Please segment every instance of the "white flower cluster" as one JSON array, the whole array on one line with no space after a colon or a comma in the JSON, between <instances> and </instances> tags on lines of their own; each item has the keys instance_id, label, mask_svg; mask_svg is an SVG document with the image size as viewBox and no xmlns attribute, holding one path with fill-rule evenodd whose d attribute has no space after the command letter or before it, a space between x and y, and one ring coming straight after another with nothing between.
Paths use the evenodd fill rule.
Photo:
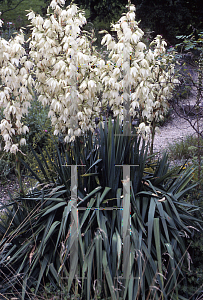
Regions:
<instances>
[{"instance_id":1,"label":"white flower cluster","mask_svg":"<svg viewBox=\"0 0 203 300\"><path fill-rule=\"evenodd\" d=\"M149 126L153 119L160 120L167 111L168 107L168 100L171 96L171 92L177 80L173 78L174 76L174 65L165 55L165 47L166 43L162 40L160 35L156 37L151 46L155 45L154 50L148 49L145 44L141 41L144 33L138 26L138 24L135 20L135 9L134 5L129 5L129 11L114 25L112 25L112 29L117 35L117 40L109 34L105 35L102 40L102 44L105 44L110 52L108 61L104 72L102 75L102 81L104 84L103 103L108 102L114 113L114 116L123 115L123 109L127 101L129 102L129 114L134 117L139 114L143 122L140 123L138 131L147 137L151 131Z\"/></svg>"},{"instance_id":2,"label":"white flower cluster","mask_svg":"<svg viewBox=\"0 0 203 300\"><path fill-rule=\"evenodd\" d=\"M66 142L72 141L88 129L93 130L95 125L94 118L99 115L100 109L100 102L97 96L102 87L99 81L100 71L105 62L99 58L97 53L91 54L90 40L82 33L81 28L86 22L83 12L74 4L63 10L59 4L63 4L63 0L57 1L53 0L49 6L54 10L45 20L31 12L27 14L33 26L32 37L30 44L31 49L30 54L36 66L36 89L39 95L39 101L44 105L49 105L49 116L55 129L53 134L63 133Z\"/></svg>"},{"instance_id":3,"label":"white flower cluster","mask_svg":"<svg viewBox=\"0 0 203 300\"><path fill-rule=\"evenodd\" d=\"M19 148L19 144L22 145L26 144L26 139L21 135L25 135L29 131L27 126L22 123L22 116L28 113L28 108L32 99L32 85L31 70L33 67L33 63L27 59L25 49L23 48L24 40L24 36L22 32L15 37L8 41L0 38L0 108L3 109L4 118L0 124L1 135L3 136L4 144L4 150L16 154ZM16 136L21 136L19 143L17 142Z\"/></svg>"},{"instance_id":4,"label":"white flower cluster","mask_svg":"<svg viewBox=\"0 0 203 300\"><path fill-rule=\"evenodd\" d=\"M125 110L129 109L128 113L134 117L139 115L141 121L138 131L146 137L150 134L150 125L152 121L159 121L164 115L168 108L168 100L171 96L172 89L178 81L174 78L174 67L171 57L167 55L165 48L166 44L159 35L154 39L149 50L141 40L144 34L135 20L135 5L128 5L128 11L112 28L116 34L116 38L109 34L104 35L101 44L106 45L109 53L109 59L106 63L92 46L92 41L87 32L82 31L82 27L86 22L83 12L74 3L63 9L66 0L52 0L48 9L48 13L45 19L31 11L27 15L32 27L32 34L30 40L29 60L23 47L24 37L22 32L8 42L0 38L0 106L4 111L5 119L1 120L0 128L5 144L4 150L15 153L19 150L19 146L26 143L25 139L21 138L18 144L16 137L28 133L28 128L22 124L22 116L27 114L32 98L32 88L34 87L38 94L39 101L45 106L49 106L49 116L55 129L53 134L63 133L65 142L71 141L89 129L93 131L95 126L94 118L100 116L101 108L110 105L115 117L119 115L120 120L124 119ZM31 76L31 72L35 74L34 81Z\"/></svg>"},{"instance_id":5,"label":"white flower cluster","mask_svg":"<svg viewBox=\"0 0 203 300\"><path fill-rule=\"evenodd\" d=\"M154 45L154 52L153 50L154 59L150 63L151 73L150 84L151 82L152 100L153 100L151 114L149 119L152 123L153 119L157 122L163 119L169 108L168 101L172 96L172 92L174 88L180 82L175 78L174 63L174 56L171 54L166 54L165 45L166 47L166 42L162 40L162 38L159 34L150 45L152 48Z\"/></svg>"}]
</instances>

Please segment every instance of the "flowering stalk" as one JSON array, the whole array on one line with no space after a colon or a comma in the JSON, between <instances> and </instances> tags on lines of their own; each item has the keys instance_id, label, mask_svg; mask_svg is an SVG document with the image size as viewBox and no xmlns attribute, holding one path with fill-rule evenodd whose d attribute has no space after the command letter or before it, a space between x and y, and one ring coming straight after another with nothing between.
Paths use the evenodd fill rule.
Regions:
<instances>
[{"instance_id":1,"label":"flowering stalk","mask_svg":"<svg viewBox=\"0 0 203 300\"><path fill-rule=\"evenodd\" d=\"M100 103L98 95L102 87L99 81L99 77L101 66L105 64L96 52L92 53L91 42L86 34L82 34L81 28L86 22L83 12L74 4L62 10L63 0L52 1L48 9L49 14L45 20L40 16L36 16L32 10L27 16L31 20L32 26L32 35L30 43L31 50L30 55L35 63L36 71L36 89L39 95L39 100L44 106L48 105L50 109L48 115L51 119L55 135L63 133L65 142L70 142L88 130L94 131L96 125L94 121L95 117L99 117L100 109Z\"/></svg>"},{"instance_id":2,"label":"flowering stalk","mask_svg":"<svg viewBox=\"0 0 203 300\"><path fill-rule=\"evenodd\" d=\"M168 109L168 100L171 96L174 84L178 82L174 77L174 66L165 54L165 49L166 43L162 41L161 36L157 36L151 45L151 49L147 49L146 45L141 40L144 33L138 26L138 22L135 21L135 6L130 4L128 7L128 11L116 24L112 24L112 30L116 32L117 36L117 41L109 34L105 35L102 40L102 44L105 44L110 52L108 60L101 78L104 85L103 97L102 101L109 104L114 113L115 118L119 115L119 119L123 120L123 109L126 105L127 99L130 99L130 108L129 113L133 118L138 117L141 112L141 121L137 132L142 133L143 137L148 138L150 135L150 127L154 120L157 122L161 120ZM155 130L153 130L153 140L154 138ZM127 90L126 86L130 87Z\"/></svg>"},{"instance_id":3,"label":"flowering stalk","mask_svg":"<svg viewBox=\"0 0 203 300\"><path fill-rule=\"evenodd\" d=\"M151 137L150 154L153 154L154 137L157 130L158 129L157 124L165 118L163 117L167 114L169 106L169 101L172 96L172 92L174 88L179 82L175 77L175 73L174 69L175 65L174 61L175 53L171 54L167 54L165 46L167 45L159 34L150 45L152 49L154 45L153 54L154 52L154 60L151 64L152 71L152 75L151 81L152 85L153 101L152 111L151 132Z\"/></svg>"},{"instance_id":4,"label":"flowering stalk","mask_svg":"<svg viewBox=\"0 0 203 300\"><path fill-rule=\"evenodd\" d=\"M21 135L24 135L29 131L27 126L24 125L22 121L23 116L27 114L32 98L32 80L30 72L34 64L28 60L23 46L24 42L24 36L22 30L15 38L8 41L0 38L0 83L1 81L0 90L0 106L3 110L4 118L0 124L1 135L3 136L4 144L4 149L7 153L9 151L15 155L19 150L19 146L26 144L26 139ZM16 142L16 136L20 137L18 142Z\"/></svg>"},{"instance_id":5,"label":"flowering stalk","mask_svg":"<svg viewBox=\"0 0 203 300\"><path fill-rule=\"evenodd\" d=\"M111 26L118 36L116 41L109 33L103 37L102 42L110 52L109 59L106 64L92 46L91 39L81 30L86 21L83 13L74 3L63 10L64 0L52 0L48 9L48 13L45 19L31 11L27 15L31 21L32 31L30 42L30 56L32 61L28 60L23 47L24 38L22 33L8 42L1 38L0 63L0 74L2 82L0 97L0 104L4 109L5 118L0 125L0 130L5 142L4 150L16 154L19 150L19 146L26 143L25 139L21 138L19 143L13 143L13 137L17 135L26 134L28 129L21 121L23 115L27 113L32 98L31 91L33 81L30 74L33 67L35 71L35 87L39 95L38 99L44 106L49 105L49 116L55 129L54 135L63 134L65 142L70 142L90 128L93 132L96 125L94 119L100 115L101 106L105 107L109 105L112 109L115 117L120 116L120 121L130 116L134 118L141 114L141 120L138 130L147 139L150 134L150 126L155 124L161 120L168 109L167 99L170 98L174 82L174 66L165 55L165 43L160 36L156 37L151 46L155 48L148 49L141 39L144 33L139 27L135 19L135 5L128 4L128 11L117 23ZM98 94L102 92L102 102L100 102ZM155 128L151 132L153 141L155 132Z\"/></svg>"},{"instance_id":6,"label":"flowering stalk","mask_svg":"<svg viewBox=\"0 0 203 300\"><path fill-rule=\"evenodd\" d=\"M20 155L19 151L16 155L16 173L19 185L19 192L20 196L24 196L24 192L22 180L21 171L21 163L19 159Z\"/></svg>"},{"instance_id":7,"label":"flowering stalk","mask_svg":"<svg viewBox=\"0 0 203 300\"><path fill-rule=\"evenodd\" d=\"M21 151L19 147L26 144L26 140L23 136L29 131L27 126L24 125L22 121L23 116L28 113L28 108L32 99L32 80L30 72L34 64L30 62L27 57L23 46L24 42L24 36L22 31L15 37L8 41L0 38L0 107L3 111L4 117L0 124L0 128L4 143L4 149L6 152L10 152L16 155L16 171L20 189L20 194L23 195L23 189L19 157Z\"/></svg>"}]
</instances>

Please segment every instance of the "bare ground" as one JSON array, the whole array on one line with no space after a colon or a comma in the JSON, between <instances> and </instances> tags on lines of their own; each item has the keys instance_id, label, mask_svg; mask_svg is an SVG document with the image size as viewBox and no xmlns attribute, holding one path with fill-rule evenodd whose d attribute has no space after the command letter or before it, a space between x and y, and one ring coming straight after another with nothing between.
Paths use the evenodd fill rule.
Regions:
<instances>
[{"instance_id":1,"label":"bare ground","mask_svg":"<svg viewBox=\"0 0 203 300\"><path fill-rule=\"evenodd\" d=\"M9 177L2 180L0 180L0 202L2 202L4 203L12 197L12 198L18 195L19 188L19 184L17 179L15 175L13 174L9 176ZM25 192L30 186L30 182L28 180L24 179L23 182Z\"/></svg>"}]
</instances>

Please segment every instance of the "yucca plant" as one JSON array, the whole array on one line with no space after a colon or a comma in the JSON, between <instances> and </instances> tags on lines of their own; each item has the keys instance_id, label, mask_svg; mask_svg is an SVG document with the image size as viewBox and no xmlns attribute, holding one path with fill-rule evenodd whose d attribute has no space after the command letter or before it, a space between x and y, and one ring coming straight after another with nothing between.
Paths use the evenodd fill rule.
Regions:
<instances>
[{"instance_id":1,"label":"yucca plant","mask_svg":"<svg viewBox=\"0 0 203 300\"><path fill-rule=\"evenodd\" d=\"M44 178L40 177L30 169L31 174L38 180L39 186L32 190L26 197L13 199L8 205L2 205L8 218L3 218L0 227L1 234L0 253L0 262L1 294L5 295L11 291L21 299L30 298L33 290L35 294L48 282L61 289L62 298L72 299L74 295L81 299L186 299L179 288L180 284L185 284L183 269L187 263L189 255L185 240L196 229L200 228L200 223L193 215L193 211L199 209L183 200L184 195L194 186L190 185L193 170L177 168L170 170L167 161L167 155L155 163L147 157L147 147L135 133L130 137L124 136L118 121L113 124L110 120L95 138L92 134L79 138L66 149L56 148L56 152L48 163L42 153L42 159L33 151ZM80 165L78 169L77 234L72 231L72 224L74 216L71 195L71 171L69 166L74 164ZM123 165L132 165L130 172L130 194L124 194ZM78 246L76 254L72 253L76 241Z\"/></svg>"}]
</instances>

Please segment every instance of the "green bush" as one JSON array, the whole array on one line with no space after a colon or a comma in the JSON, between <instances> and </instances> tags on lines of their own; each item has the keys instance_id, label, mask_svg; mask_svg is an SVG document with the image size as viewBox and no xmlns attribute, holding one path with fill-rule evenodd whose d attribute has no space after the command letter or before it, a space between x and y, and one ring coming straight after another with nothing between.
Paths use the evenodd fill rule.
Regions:
<instances>
[{"instance_id":1,"label":"green bush","mask_svg":"<svg viewBox=\"0 0 203 300\"><path fill-rule=\"evenodd\" d=\"M42 150L43 154L47 157L45 150L45 147L51 157L55 147L54 144L58 138L53 136L53 129L51 125L51 119L47 118L48 112L48 108L44 108L41 103L37 101L36 94L35 96L35 100L32 101L31 106L29 110L29 114L24 118L24 123L29 127L29 132L26 137L27 145L23 147L22 151L25 153L24 159L26 163L42 177L43 176L30 148L31 147L40 155L39 147ZM23 175L27 175L26 170L23 168L22 173ZM48 163L48 158L46 160Z\"/></svg>"},{"instance_id":2,"label":"green bush","mask_svg":"<svg viewBox=\"0 0 203 300\"><path fill-rule=\"evenodd\" d=\"M186 288L185 286L185 290L187 287L187 291L189 295L194 295L196 296L192 298L197 298L198 294L201 300L200 294L202 297L203 285L203 236L202 231L200 231L195 234L192 239L190 239L187 241L190 248L191 257L191 261L189 261L189 265L188 266L184 271L186 272L187 281L188 283Z\"/></svg>"},{"instance_id":3,"label":"green bush","mask_svg":"<svg viewBox=\"0 0 203 300\"><path fill-rule=\"evenodd\" d=\"M180 141L175 142L171 144L169 144L168 149L168 153L171 160L178 160L182 162L183 168L187 168L187 166L192 166L193 170L193 181L198 184L198 188L197 188L188 196L194 201L191 201L195 204L197 204L201 207L203 207L203 180L199 180L198 177L198 151L200 152L200 156L203 157L203 139L200 139L200 147L198 147L198 140L196 136L194 135L189 135ZM202 179L202 177L203 167L201 162L201 168L200 173Z\"/></svg>"},{"instance_id":4,"label":"green bush","mask_svg":"<svg viewBox=\"0 0 203 300\"><path fill-rule=\"evenodd\" d=\"M170 159L177 160L182 160L180 159L186 160L191 159L195 156L197 156L198 147L198 143L196 135L192 134L194 135L188 135L186 136L182 139L174 142L168 145L168 149L167 149ZM203 157L203 141L201 138L201 145L200 152Z\"/></svg>"},{"instance_id":5,"label":"green bush","mask_svg":"<svg viewBox=\"0 0 203 300\"><path fill-rule=\"evenodd\" d=\"M29 130L29 132L26 137L28 145L30 145L36 150L37 150L39 146L41 148L46 147L49 142L48 140L53 131L51 124L51 119L47 118L48 112L48 108L44 108L40 102L35 98L36 99L31 102L31 106L29 110L29 114L24 118L24 124L28 126Z\"/></svg>"},{"instance_id":6,"label":"green bush","mask_svg":"<svg viewBox=\"0 0 203 300\"><path fill-rule=\"evenodd\" d=\"M38 148L39 147L42 149L47 148L51 156L54 146L53 129L51 125L51 119L47 118L48 112L48 108L44 108L41 103L37 101L36 94L35 99L31 102L31 106L29 109L29 114L23 118L23 123L29 127L29 132L26 136L27 145L22 147L22 151L25 155L25 159L33 168L36 167L35 164L32 153L30 153L29 146L32 146L33 149L39 153ZM15 168L15 156L11 154L0 151L1 158L0 163L0 170L2 170L0 177L4 177L14 172ZM0 122L3 118L3 112L1 109ZM2 143L2 136L1 141ZM19 137L16 138L20 139Z\"/></svg>"},{"instance_id":7,"label":"green bush","mask_svg":"<svg viewBox=\"0 0 203 300\"><path fill-rule=\"evenodd\" d=\"M3 205L8 218L2 221L0 228L2 239L0 245L0 262L1 272L0 276L1 294L6 296L8 292L18 295L23 299L35 293L44 289L46 283L50 283L53 289L59 288L62 298L73 299L76 295L80 295L78 299L134 299L145 299L148 295L148 299L184 299L182 289L178 291L178 282L184 280L184 267L187 262L184 231L189 237L193 231L190 226L199 228L198 220L189 212L197 207L187 204L182 199L191 188L189 184L193 170L169 170L166 155L154 165L147 157L147 149L136 136L128 137L122 135L122 131L117 122L113 126L110 122L104 129L100 128L100 133L96 138L90 134L79 138L64 151L56 147L57 154L52 158L47 154L51 168L55 172L50 172L50 168L42 152L40 157L32 150L44 177L40 178L26 163L22 161L38 182L38 186L24 197L17 197L9 206ZM76 164L84 166L78 168L78 249L78 256L74 256L73 248L74 234L70 234L71 225L73 221L71 214L72 209L71 194L71 172L69 165ZM123 199L123 174L121 165L136 165L130 170L131 188L131 198L128 194ZM123 243L131 253L127 258L125 273L131 276L122 279L122 266L124 261L122 241L124 232L125 236ZM75 274L76 269L70 270L70 256L72 250L73 262L78 259L77 278ZM129 220L131 214L130 233L125 220Z\"/></svg>"},{"instance_id":8,"label":"green bush","mask_svg":"<svg viewBox=\"0 0 203 300\"><path fill-rule=\"evenodd\" d=\"M198 184L197 188L190 191L185 199L193 204L198 205L202 215L203 209L203 181L198 179L198 161L197 163L198 147L197 138L194 134L189 136L186 136L183 140L169 145L168 151L171 158L180 160L184 161L185 159L186 164L183 163L183 168L186 169L190 165L193 169L193 182ZM200 231L195 233L192 237L187 240L187 246L189 247L191 256L191 260L188 267L185 270L188 284L182 287L184 291L187 291L190 295L195 294L192 299L196 299L196 296L202 295L203 279L203 259L202 261L203 253L203 237L201 229ZM200 138L200 152L202 158L203 156L203 140ZM201 172L200 174L202 179L202 173L203 167L201 167ZM200 215L198 210L198 214L196 211L196 217Z\"/></svg>"},{"instance_id":9,"label":"green bush","mask_svg":"<svg viewBox=\"0 0 203 300\"><path fill-rule=\"evenodd\" d=\"M14 164L10 158L9 160L9 155L5 155L5 159L1 158L0 161L0 177L1 183L5 182L6 184L6 179L8 175L14 172Z\"/></svg>"}]
</instances>

